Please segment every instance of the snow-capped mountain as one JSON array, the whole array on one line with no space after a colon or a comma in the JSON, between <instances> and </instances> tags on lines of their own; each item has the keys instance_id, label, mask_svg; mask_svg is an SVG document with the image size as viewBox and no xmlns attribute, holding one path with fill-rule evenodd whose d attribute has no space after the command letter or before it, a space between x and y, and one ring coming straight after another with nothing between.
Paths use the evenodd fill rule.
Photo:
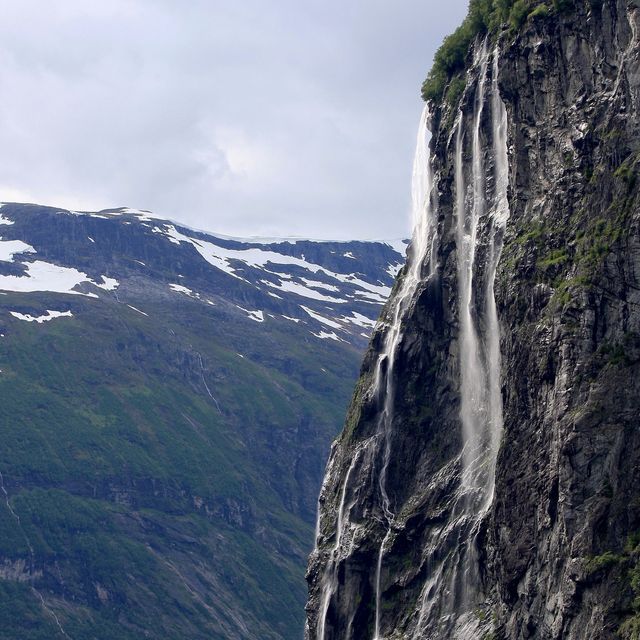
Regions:
<instances>
[{"instance_id":1,"label":"snow-capped mountain","mask_svg":"<svg viewBox=\"0 0 640 640\"><path fill-rule=\"evenodd\" d=\"M0 507L0 601L12 604L2 612L3 637L12 640L67 638L181 640L293 640L301 637L306 593L303 568L312 545L318 493L330 442L340 429L367 339L401 264L403 245L378 242L321 242L298 239L236 239L199 232L143 212L122 209L88 213L31 205L3 204L0 213Z\"/></svg>"},{"instance_id":2,"label":"snow-capped mountain","mask_svg":"<svg viewBox=\"0 0 640 640\"><path fill-rule=\"evenodd\" d=\"M114 299L143 313L148 299L167 296L223 308L228 313L260 323L279 322L301 324L316 339L340 341L361 347L366 340L390 291L393 280L403 261L404 242L343 242L290 239L231 238L194 230L173 222L154 218L150 213L125 208L91 212L80 212L40 206L6 203L0 209L0 291L72 294L104 300ZM66 307L56 311L69 315Z\"/></svg>"}]
</instances>

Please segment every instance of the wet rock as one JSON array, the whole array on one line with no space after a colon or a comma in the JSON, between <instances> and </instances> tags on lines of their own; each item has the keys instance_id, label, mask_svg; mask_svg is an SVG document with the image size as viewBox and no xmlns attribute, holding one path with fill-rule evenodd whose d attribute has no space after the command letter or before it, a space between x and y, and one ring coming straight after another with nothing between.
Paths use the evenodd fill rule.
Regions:
<instances>
[{"instance_id":1,"label":"wet rock","mask_svg":"<svg viewBox=\"0 0 640 640\"><path fill-rule=\"evenodd\" d=\"M317 547L309 563L308 639L374 638L377 561L380 547L387 534L380 573L381 636L385 638L468 638L551 639L612 638L630 611L631 589L615 562L590 573L594 558L623 553L628 537L640 530L640 434L637 417L640 394L640 213L638 197L640 73L640 9L621 0L608 0L600 4L577 4L573 11L527 22L516 36L504 32L499 39L499 89L508 113L509 217L495 281L495 297L500 327L501 381L504 427L496 467L493 499L469 546L479 575L470 579L472 594L453 589L461 580L438 578L436 568L449 562L467 542L440 534L452 520L461 468L459 271L455 208L455 121L445 106L430 115L434 127L431 145L438 198L438 275L418 288L405 319L393 375L396 392L386 486L395 516L390 528L381 508L380 475L383 448L379 431L381 404L370 392L385 334L374 335L342 434L334 445L323 485ZM480 68L471 64L460 106L464 127L471 128ZM421 616L425 599L441 598L441 589L450 589L451 604L430 628ZM479 223L476 281L486 275L490 224L483 218ZM480 127L483 149L492 148L488 108ZM474 288L476 310L483 306L482 287ZM390 324L394 307L393 296L384 313ZM467 167L471 157L467 146L462 160ZM485 165L495 162L487 150Z\"/></svg>"}]
</instances>

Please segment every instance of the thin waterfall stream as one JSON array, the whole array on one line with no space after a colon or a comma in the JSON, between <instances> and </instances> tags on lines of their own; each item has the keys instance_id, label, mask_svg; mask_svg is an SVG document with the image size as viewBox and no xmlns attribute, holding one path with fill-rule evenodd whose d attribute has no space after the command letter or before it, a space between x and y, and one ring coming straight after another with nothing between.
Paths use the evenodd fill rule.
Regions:
<instances>
[{"instance_id":1,"label":"thin waterfall stream","mask_svg":"<svg viewBox=\"0 0 640 640\"><path fill-rule=\"evenodd\" d=\"M426 106L421 117L412 174L412 208L414 223L414 231L410 256L406 272L397 296L393 312L393 320L386 333L383 350L378 358L375 375L374 391L381 396L382 409L377 431L384 437L383 459L379 479L379 485L382 507L387 529L380 545L377 558L375 578L375 615L374 640L381 640L381 576L384 553L391 534L395 517L386 488L388 471L392 450L391 440L394 414L395 394L395 366L398 347L401 341L403 321L421 283L427 282L436 271L436 212L433 203L433 178L428 145L428 111ZM423 264L428 261L428 273L423 275Z\"/></svg>"},{"instance_id":2,"label":"thin waterfall stream","mask_svg":"<svg viewBox=\"0 0 640 640\"><path fill-rule=\"evenodd\" d=\"M429 279L436 269L436 218L433 205L433 179L429 152L428 109L425 105L420 119L412 176L412 214L414 231L406 269L392 311L392 322L387 326L382 353L378 357L371 394L380 398L382 407L376 436L365 441L357 447L341 488L335 535L335 541L324 571L321 586L320 608L316 629L316 640L326 640L327 616L331 600L337 589L337 570L340 550L345 540L345 530L350 526L349 519L350 506L345 504L350 476L362 456L375 454L373 443L383 439L382 463L378 479L381 506L387 529L379 548L375 579L375 638L380 638L380 574L386 542L391 534L394 515L386 487L388 466L390 461L394 392L394 366L397 349L402 337L402 322L420 285Z\"/></svg>"},{"instance_id":3,"label":"thin waterfall stream","mask_svg":"<svg viewBox=\"0 0 640 640\"><path fill-rule=\"evenodd\" d=\"M458 640L477 639L482 623L476 611L481 604L477 599L482 590L477 541L481 526L493 500L496 462L503 425L500 380L500 332L494 293L494 286L504 230L509 214L508 198L507 115L498 90L498 54L489 52L485 42L477 55L478 77L476 81L471 131L466 130L464 113L458 113L455 138L455 201L459 318L460 414L463 441L459 487L454 496L450 517L444 525L433 529L431 545L425 552L429 575L424 587L413 638L420 640L443 634ZM488 105L491 110L491 146L485 144L483 134L484 112ZM465 160L465 145L470 148L471 161ZM488 84L489 67L492 76Z\"/></svg>"}]
</instances>

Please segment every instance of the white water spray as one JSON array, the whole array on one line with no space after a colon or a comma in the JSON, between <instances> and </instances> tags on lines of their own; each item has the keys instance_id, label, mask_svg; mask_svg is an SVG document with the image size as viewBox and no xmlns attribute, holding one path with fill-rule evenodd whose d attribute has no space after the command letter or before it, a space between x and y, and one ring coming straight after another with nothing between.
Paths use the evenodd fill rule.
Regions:
<instances>
[{"instance_id":1,"label":"white water spray","mask_svg":"<svg viewBox=\"0 0 640 640\"><path fill-rule=\"evenodd\" d=\"M460 387L463 452L462 491L469 502L481 488L481 480L477 476L477 468L480 461L482 429L486 407L484 400L485 386L479 341L473 316L475 302L473 285L479 222L485 211L483 160L481 153L480 130L483 115L488 58L484 47L481 53L480 70L475 99L472 140L472 180L470 195L466 186L463 162L463 117L459 118L456 138L455 169L458 270L458 290L460 325L459 342L461 379Z\"/></svg>"},{"instance_id":2,"label":"white water spray","mask_svg":"<svg viewBox=\"0 0 640 640\"><path fill-rule=\"evenodd\" d=\"M371 445L382 441L382 458L378 482L382 513L387 529L379 548L375 578L375 638L380 640L381 584L382 563L387 542L391 536L394 514L386 486L388 470L391 454L391 433L393 418L394 394L394 366L397 350L402 338L402 322L413 300L418 287L427 281L436 270L437 260L435 253L437 235L436 230L437 223L433 203L435 199L428 144L428 111L425 105L419 124L416 149L413 166L412 195L413 239L410 247L407 267L394 302L391 322L387 325L383 348L377 362L371 394L379 399L382 406L376 434L356 447L341 489L335 532L335 541L326 564L321 582L319 612L315 631L317 640L326 640L328 611L338 587L338 569L341 550L348 542L351 524L349 518L353 502L347 502L350 479L356 467L362 464L365 456L375 457L378 448ZM351 635L349 624L345 638ZM320 533L317 526L317 540Z\"/></svg>"},{"instance_id":3,"label":"white water spray","mask_svg":"<svg viewBox=\"0 0 640 640\"><path fill-rule=\"evenodd\" d=\"M433 188L434 184L428 142L428 111L426 106L423 111L419 127L412 176L412 208L414 227L411 251L405 275L395 301L392 322L387 331L382 352L379 357L376 370L374 391L381 395L382 406L377 433L384 438L383 460L379 478L379 484L382 507L387 526L387 530L379 548L376 566L375 585L375 617L374 640L381 640L381 579L383 559L387 544L391 536L395 515L392 509L386 487L391 451L391 441L395 400L395 363L399 344L402 338L403 321L420 285L429 281L436 271L437 224ZM427 273L422 273L426 262Z\"/></svg>"},{"instance_id":4,"label":"white water spray","mask_svg":"<svg viewBox=\"0 0 640 640\"><path fill-rule=\"evenodd\" d=\"M478 535L493 500L496 459L502 431L502 405L500 383L500 333L493 287L508 215L507 114L499 94L497 50L492 56L485 43L476 55L477 78L473 81L473 114L469 127L461 110L455 128L455 229L458 290L461 454L433 476L425 492L441 491L444 483L459 472L459 483L449 499L447 521L433 523L422 554L424 582L413 625L413 639L449 638L456 640L474 640L488 629L475 613L481 602L482 588L478 554ZM328 616L333 606L344 605L339 596L339 568L352 549L363 525L351 521L352 511L358 502L358 487L355 483L361 469L380 468L375 481L379 499L378 519L385 525L376 558L374 589L375 601L374 640L384 639L383 582L384 561L395 536L397 506L387 488L394 438L394 414L397 378L396 365L405 323L418 294L438 270L437 193L427 141L427 110L421 118L414 164L412 189L414 222L414 234L407 265L386 324L381 353L377 361L370 395L378 400L379 416L374 436L357 444L340 488L334 544L330 549L320 583L318 616L315 629L315 640L335 638L335 630L329 629ZM355 610L349 610L340 631L341 640L351 639ZM334 459L327 476L334 478L340 464ZM492 145L485 143L489 127Z\"/></svg>"},{"instance_id":5,"label":"white water spray","mask_svg":"<svg viewBox=\"0 0 640 640\"><path fill-rule=\"evenodd\" d=\"M415 640L437 636L465 640L476 640L481 623L474 610L480 603L477 599L482 590L477 553L477 538L484 518L493 500L495 480L495 466L503 425L500 380L500 333L494 293L495 276L502 246L502 236L509 214L508 198L507 115L498 88L498 51L494 51L490 90L491 126L492 147L487 149L482 136L490 55L485 43L477 56L478 77L476 81L471 136L471 162L465 162L464 151L467 132L462 111L458 116L455 143L455 199L459 318L460 410L463 446L461 454L460 484L453 498L450 516L446 524L434 528L425 555L425 563L429 570L413 636Z\"/></svg>"},{"instance_id":6,"label":"white water spray","mask_svg":"<svg viewBox=\"0 0 640 640\"><path fill-rule=\"evenodd\" d=\"M508 198L509 175L507 141L507 114L505 106L500 96L498 84L498 68L499 52L496 47L493 57L491 101L492 105L493 152L495 189L494 206L491 212L492 226L489 268L487 272L486 316L487 320L487 362L489 389L489 415L491 419L490 437L491 467L489 471L490 483L489 489L486 493L485 509L489 508L493 500L495 484L495 467L503 426L503 413L500 374L501 367L500 334L494 289L496 272L502 248L504 230L510 214Z\"/></svg>"},{"instance_id":7,"label":"white water spray","mask_svg":"<svg viewBox=\"0 0 640 640\"><path fill-rule=\"evenodd\" d=\"M322 580L321 589L320 610L317 623L316 636L317 640L325 640L327 615L331 599L336 590L338 581L337 573L339 562L339 554L348 532L345 526L345 519L348 525L348 518L353 502L345 507L348 488L351 476L365 454L369 452L374 438L369 438L358 445L355 450L341 489L335 532L335 541L328 560ZM318 526L316 545L319 535L319 524Z\"/></svg>"}]
</instances>

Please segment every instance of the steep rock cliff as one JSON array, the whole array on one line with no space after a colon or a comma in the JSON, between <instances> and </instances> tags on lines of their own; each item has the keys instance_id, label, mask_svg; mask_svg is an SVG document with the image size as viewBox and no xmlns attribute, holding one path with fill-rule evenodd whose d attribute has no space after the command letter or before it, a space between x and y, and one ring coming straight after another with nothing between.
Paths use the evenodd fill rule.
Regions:
<instances>
[{"instance_id":1,"label":"steep rock cliff","mask_svg":"<svg viewBox=\"0 0 640 640\"><path fill-rule=\"evenodd\" d=\"M640 8L623 0L578 4L566 12L536 12L515 34L510 30L477 38L467 59L466 86L458 102L431 106L430 158L417 164L418 221L408 261L373 336L342 434L333 446L321 495L316 548L309 563L308 639L359 638L631 638L638 633L633 600L640 583L637 561L640 524L640 376L640 215L637 177L640 147Z\"/></svg>"}]
</instances>

